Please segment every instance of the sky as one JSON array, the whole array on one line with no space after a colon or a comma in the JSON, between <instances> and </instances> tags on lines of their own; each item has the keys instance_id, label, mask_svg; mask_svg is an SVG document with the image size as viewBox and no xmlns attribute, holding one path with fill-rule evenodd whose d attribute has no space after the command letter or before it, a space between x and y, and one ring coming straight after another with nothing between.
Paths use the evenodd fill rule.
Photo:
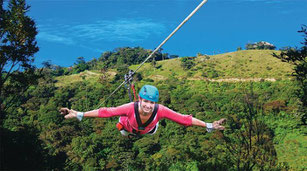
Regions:
<instances>
[{"instance_id":1,"label":"sky","mask_svg":"<svg viewBox=\"0 0 307 171\"><path fill-rule=\"evenodd\" d=\"M39 33L36 38L40 50L35 55L35 65L40 67L42 62L47 61L65 67L72 66L76 61L78 57L84 57L87 62L95 58L99 58L104 51L111 51L120 47L141 47L154 50L203 0L27 0L27 4L31 6L30 11L26 14L35 20ZM288 46L295 47L300 47L303 40L302 34L298 32L303 24L307 25L307 0L210 0L162 47L164 53L182 56L194 56L198 53L211 55L236 51L238 47L244 48L247 43L266 41L275 45L277 49Z\"/></svg>"}]
</instances>

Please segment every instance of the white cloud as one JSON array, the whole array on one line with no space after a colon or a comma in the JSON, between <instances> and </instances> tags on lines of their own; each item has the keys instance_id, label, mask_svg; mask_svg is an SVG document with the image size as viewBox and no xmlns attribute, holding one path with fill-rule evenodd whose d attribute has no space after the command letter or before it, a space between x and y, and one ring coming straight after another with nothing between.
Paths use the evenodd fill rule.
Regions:
<instances>
[{"instance_id":1,"label":"white cloud","mask_svg":"<svg viewBox=\"0 0 307 171\"><path fill-rule=\"evenodd\" d=\"M108 20L97 21L94 23L85 24L63 25L39 25L38 28L40 31L37 38L46 41L56 42L70 45L73 44L78 44L85 40L90 42L105 41L121 41L134 42L141 41L147 38L151 35L156 35L160 34L165 30L165 26L161 23L157 23L147 19L120 19L112 21Z\"/></svg>"},{"instance_id":2,"label":"white cloud","mask_svg":"<svg viewBox=\"0 0 307 171\"><path fill-rule=\"evenodd\" d=\"M74 41L70 38L58 35L52 34L53 33L43 32L39 32L37 36L37 38L45 41L56 42L65 44L70 45L74 44Z\"/></svg>"},{"instance_id":3,"label":"white cloud","mask_svg":"<svg viewBox=\"0 0 307 171\"><path fill-rule=\"evenodd\" d=\"M142 20L126 19L119 19L121 20L109 21L98 21L93 24L85 24L77 25L71 28L74 33L76 37L85 38L91 39L96 41L100 40L113 41L126 41L131 42L140 41L146 39L149 35L154 34L160 34L166 28L162 24L153 22L149 20L141 19Z\"/></svg>"}]
</instances>

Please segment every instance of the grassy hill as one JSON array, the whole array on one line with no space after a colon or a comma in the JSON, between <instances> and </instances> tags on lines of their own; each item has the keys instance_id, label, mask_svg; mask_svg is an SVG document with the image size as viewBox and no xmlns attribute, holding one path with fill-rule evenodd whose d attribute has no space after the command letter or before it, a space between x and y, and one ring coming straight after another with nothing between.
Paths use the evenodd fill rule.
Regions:
<instances>
[{"instance_id":1,"label":"grassy hill","mask_svg":"<svg viewBox=\"0 0 307 171\"><path fill-rule=\"evenodd\" d=\"M284 63L272 56L273 53L280 53L279 51L269 50L247 50L243 51L239 51L228 53L210 56L199 56L194 59L195 66L188 70L182 68L180 58L173 59L162 61L157 62L156 68L153 68L152 64L147 63L145 66L140 69L140 71L144 77L148 77L155 80L158 79L164 79L171 75L171 74L175 74L178 78L185 78L195 80L218 79L223 79L238 78L242 79L253 78L261 78L265 79L267 78L284 79L288 79L293 71L291 65L287 63ZM130 68L134 69L138 66L133 66Z\"/></svg>"},{"instance_id":2,"label":"grassy hill","mask_svg":"<svg viewBox=\"0 0 307 171\"><path fill-rule=\"evenodd\" d=\"M206 80L213 81L217 80L224 81L243 81L245 80L250 81L254 80L256 81L269 79L274 80L289 79L292 72L293 72L291 64L281 62L280 60L272 56L273 52L279 54L281 51L269 50L242 50L244 51L239 51L209 56L198 56L193 59L195 66L187 70L181 66L181 58L170 59L168 60L158 61L155 68L152 63L146 63L138 72L142 74L143 78L149 78L153 80L163 80L172 75L180 79L199 80ZM67 76L63 76L56 78L58 82L55 84L58 86L62 86L66 84L70 84L77 81L82 81L82 78L91 82L96 82L99 78L100 73L97 71L86 71L81 73ZM107 73L112 79L117 72L113 70ZM134 70L139 66L137 64L129 67Z\"/></svg>"},{"instance_id":3,"label":"grassy hill","mask_svg":"<svg viewBox=\"0 0 307 171\"><path fill-rule=\"evenodd\" d=\"M56 77L55 80L57 81L55 85L58 87L66 86L67 85L77 82L84 81L82 80L88 81L88 82L93 84L99 81L101 74L99 71L89 71L87 70L78 74L67 75ZM115 76L116 72L112 71L109 71L108 74L111 77L109 78L113 78Z\"/></svg>"}]
</instances>

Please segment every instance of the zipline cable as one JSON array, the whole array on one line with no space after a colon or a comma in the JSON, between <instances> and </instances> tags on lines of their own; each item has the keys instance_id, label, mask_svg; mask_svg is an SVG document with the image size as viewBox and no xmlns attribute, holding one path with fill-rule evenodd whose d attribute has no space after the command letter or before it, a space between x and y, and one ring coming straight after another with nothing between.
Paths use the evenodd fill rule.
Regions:
<instances>
[{"instance_id":1,"label":"zipline cable","mask_svg":"<svg viewBox=\"0 0 307 171\"><path fill-rule=\"evenodd\" d=\"M132 76L144 65L146 61L150 59L153 55L154 54L171 38L187 21L204 5L207 1L208 0L203 0L187 17L183 20L169 36L153 51L139 66L135 71L134 70ZM126 85L126 80L125 80L102 102L96 109L97 109L109 99L114 93L118 91L118 89L122 87L125 83Z\"/></svg>"}]
</instances>

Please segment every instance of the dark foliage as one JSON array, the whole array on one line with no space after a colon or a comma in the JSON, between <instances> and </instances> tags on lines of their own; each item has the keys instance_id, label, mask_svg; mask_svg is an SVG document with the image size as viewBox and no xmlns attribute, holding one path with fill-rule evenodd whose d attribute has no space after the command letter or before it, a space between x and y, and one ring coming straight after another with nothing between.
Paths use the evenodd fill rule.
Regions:
<instances>
[{"instance_id":1,"label":"dark foliage","mask_svg":"<svg viewBox=\"0 0 307 171\"><path fill-rule=\"evenodd\" d=\"M4 114L7 109L11 106L13 102L22 97L23 93L32 85L37 83L37 79L39 78L39 73L32 64L34 60L34 55L38 50L37 43L35 39L37 32L36 28L35 23L31 18L26 15L30 7L26 5L25 0L10 0L6 10L3 6L3 1L1 1L0 19L1 23L0 28L0 36L1 40L0 49L0 104L1 120L5 117Z\"/></svg>"},{"instance_id":2,"label":"dark foliage","mask_svg":"<svg viewBox=\"0 0 307 171\"><path fill-rule=\"evenodd\" d=\"M306 125L307 117L307 26L303 25L300 31L298 31L298 32L303 34L304 40L305 41L300 44L304 45L300 48L287 48L282 51L281 54L273 54L276 58L281 59L281 61L289 63L293 65L294 65L294 71L293 75L296 79L297 80L300 87L299 91L297 91L297 95L300 99L302 103L301 114L301 119L304 125L305 123Z\"/></svg>"},{"instance_id":3,"label":"dark foliage","mask_svg":"<svg viewBox=\"0 0 307 171\"><path fill-rule=\"evenodd\" d=\"M98 60L98 61L102 61L104 66L108 68L114 68L120 66L124 64L129 65L133 65L142 63L152 52L151 50L147 50L140 47L131 48L129 47L125 47L121 48L118 48L111 52L110 51L104 52ZM160 61L162 60L169 59L169 55L167 53L163 53L161 51L154 53L154 56L147 62L151 62L154 58L155 61Z\"/></svg>"}]
</instances>

